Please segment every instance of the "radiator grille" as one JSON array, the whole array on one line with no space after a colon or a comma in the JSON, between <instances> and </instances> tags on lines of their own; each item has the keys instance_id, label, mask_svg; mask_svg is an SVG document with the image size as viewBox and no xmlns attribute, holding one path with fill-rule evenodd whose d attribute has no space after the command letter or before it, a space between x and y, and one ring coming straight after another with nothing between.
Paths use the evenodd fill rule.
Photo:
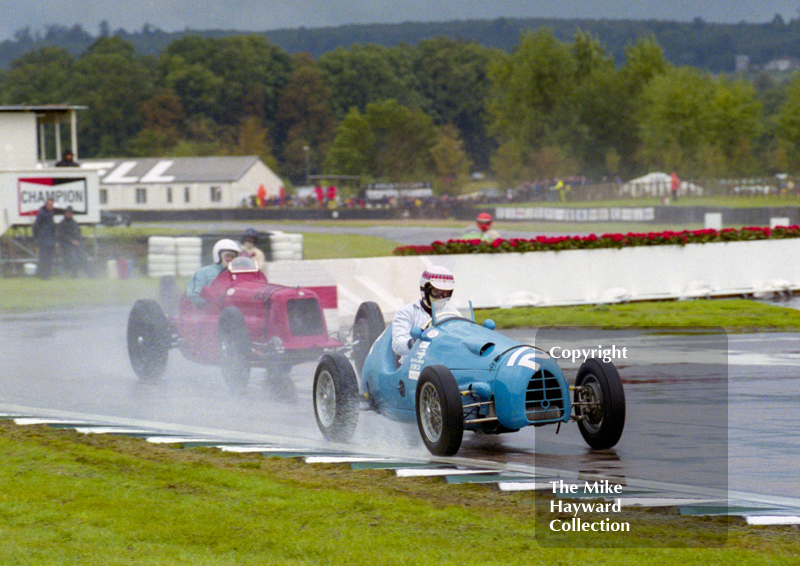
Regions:
<instances>
[{"instance_id":1,"label":"radiator grille","mask_svg":"<svg viewBox=\"0 0 800 566\"><path fill-rule=\"evenodd\" d=\"M540 369L530 379L526 392L525 407L527 419L532 422L547 422L560 420L564 414L564 401L559 381L552 373Z\"/></svg>"},{"instance_id":2,"label":"radiator grille","mask_svg":"<svg viewBox=\"0 0 800 566\"><path fill-rule=\"evenodd\" d=\"M314 298L307 298L305 299L292 299L287 302L287 313L289 321L291 333L295 336L312 336L325 334L325 327L320 307L318 301Z\"/></svg>"}]
</instances>

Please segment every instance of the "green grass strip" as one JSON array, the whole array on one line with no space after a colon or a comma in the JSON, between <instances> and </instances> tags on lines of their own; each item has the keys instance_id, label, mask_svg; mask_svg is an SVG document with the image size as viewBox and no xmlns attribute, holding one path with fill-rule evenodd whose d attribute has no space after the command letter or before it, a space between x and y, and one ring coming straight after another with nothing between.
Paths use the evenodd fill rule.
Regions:
<instances>
[{"instance_id":1,"label":"green grass strip","mask_svg":"<svg viewBox=\"0 0 800 566\"><path fill-rule=\"evenodd\" d=\"M627 565L755 565L796 563L796 530L790 527L746 527L738 520L728 525L722 520L623 510L617 519L631 522L632 530L607 548L580 548L584 541L580 533L567 537L567 548L542 548L534 533L553 518L545 498L528 493L503 493L487 485L446 485L441 479L398 478L386 470L354 471L342 466L312 466L293 459L267 459L255 455L230 454L211 449L178 449L123 437L78 434L74 431L15 426L9 421L0 421L0 563L6 565L266 565L270 564L383 565L477 564L564 565L577 563ZM721 548L703 548L704 540L727 528L727 543ZM664 544L675 548L635 548Z\"/></svg>"},{"instance_id":2,"label":"green grass strip","mask_svg":"<svg viewBox=\"0 0 800 566\"><path fill-rule=\"evenodd\" d=\"M670 327L690 328L721 327L731 331L797 331L800 327L800 310L774 304L742 299L703 299L687 301L665 301L637 302L624 304L584 305L564 307L546 307L480 310L475 316L480 320L492 318L500 328L538 327L547 326L622 328L632 327L647 328Z\"/></svg>"}]
</instances>

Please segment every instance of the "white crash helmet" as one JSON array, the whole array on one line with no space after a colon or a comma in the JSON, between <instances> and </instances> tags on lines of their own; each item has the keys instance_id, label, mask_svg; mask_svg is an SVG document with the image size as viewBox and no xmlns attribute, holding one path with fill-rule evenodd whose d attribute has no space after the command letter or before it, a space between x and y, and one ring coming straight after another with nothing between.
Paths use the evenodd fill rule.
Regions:
<instances>
[{"instance_id":1,"label":"white crash helmet","mask_svg":"<svg viewBox=\"0 0 800 566\"><path fill-rule=\"evenodd\" d=\"M240 245L236 241L229 239L222 239L215 244L212 251L212 257L215 263L222 263L221 253L228 251L233 252L238 256L241 251Z\"/></svg>"},{"instance_id":2,"label":"white crash helmet","mask_svg":"<svg viewBox=\"0 0 800 566\"><path fill-rule=\"evenodd\" d=\"M424 298L431 288L435 288L444 291L454 291L454 276L450 270L442 266L433 266L426 269L422 274L420 278L420 289Z\"/></svg>"}]
</instances>

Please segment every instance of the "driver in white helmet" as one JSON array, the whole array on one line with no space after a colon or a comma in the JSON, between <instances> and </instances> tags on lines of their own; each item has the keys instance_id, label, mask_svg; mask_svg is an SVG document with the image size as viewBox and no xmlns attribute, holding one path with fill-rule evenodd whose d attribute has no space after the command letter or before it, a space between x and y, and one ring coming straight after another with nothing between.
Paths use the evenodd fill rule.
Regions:
<instances>
[{"instance_id":1,"label":"driver in white helmet","mask_svg":"<svg viewBox=\"0 0 800 566\"><path fill-rule=\"evenodd\" d=\"M430 322L433 309L437 309L437 312L444 306L452 295L454 288L454 278L452 272L443 266L433 266L426 269L422 274L420 280L420 299L403 307L396 313L392 323L392 348L396 355L403 357L409 353L414 341L411 336L411 328L416 326L422 328Z\"/></svg>"},{"instance_id":2,"label":"driver in white helmet","mask_svg":"<svg viewBox=\"0 0 800 566\"><path fill-rule=\"evenodd\" d=\"M236 241L229 239L222 239L215 244L212 251L212 257L215 263L201 268L189 279L186 290L187 298L196 306L200 308L204 306L205 301L201 296L202 289L212 283L221 272L225 270L230 262L238 256L241 250L240 246Z\"/></svg>"}]
</instances>

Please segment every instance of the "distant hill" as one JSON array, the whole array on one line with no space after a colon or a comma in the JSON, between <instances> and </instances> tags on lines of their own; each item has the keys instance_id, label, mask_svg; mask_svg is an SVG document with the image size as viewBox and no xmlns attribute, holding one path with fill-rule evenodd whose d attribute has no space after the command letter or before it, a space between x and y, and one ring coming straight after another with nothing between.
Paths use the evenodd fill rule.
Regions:
<instances>
[{"instance_id":1,"label":"distant hill","mask_svg":"<svg viewBox=\"0 0 800 566\"><path fill-rule=\"evenodd\" d=\"M623 20L539 19L502 18L490 20L464 20L446 22L352 25L321 28L302 28L267 31L260 33L288 53L308 52L317 57L331 50L356 44L396 45L400 43L415 44L424 39L439 36L456 38L508 51L514 48L521 33L528 29L549 28L561 41L571 41L578 30L590 33L604 45L606 52L619 62L623 61L625 47L640 37L652 34L664 50L666 58L674 64L696 67L715 72L733 72L736 55L747 55L752 65L761 67L771 60L782 57L800 58L800 20L784 21L777 15L772 22L761 24L725 24L709 23L699 19L689 22ZM46 46L62 47L77 57L97 38L78 26L68 27L53 25L41 32L32 32L28 29L17 31L14 39L0 42L0 69L8 69L12 61L28 52ZM217 37L246 33L233 30L186 30L179 32L166 32L146 25L141 31L133 32L118 30L112 34L132 43L139 54L158 55L170 43L186 35Z\"/></svg>"}]
</instances>

